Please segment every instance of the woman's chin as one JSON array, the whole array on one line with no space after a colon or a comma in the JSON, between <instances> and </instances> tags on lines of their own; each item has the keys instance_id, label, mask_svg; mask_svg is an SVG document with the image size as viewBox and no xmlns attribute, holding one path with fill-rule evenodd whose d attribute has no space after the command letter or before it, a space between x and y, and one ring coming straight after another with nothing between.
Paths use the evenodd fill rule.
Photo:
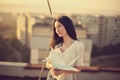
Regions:
<instances>
[{"instance_id":1,"label":"woman's chin","mask_svg":"<svg viewBox=\"0 0 120 80\"><path fill-rule=\"evenodd\" d=\"M64 37L62 35L58 35L60 37Z\"/></svg>"},{"instance_id":2,"label":"woman's chin","mask_svg":"<svg viewBox=\"0 0 120 80\"><path fill-rule=\"evenodd\" d=\"M61 37L63 36L58 36Z\"/></svg>"}]
</instances>

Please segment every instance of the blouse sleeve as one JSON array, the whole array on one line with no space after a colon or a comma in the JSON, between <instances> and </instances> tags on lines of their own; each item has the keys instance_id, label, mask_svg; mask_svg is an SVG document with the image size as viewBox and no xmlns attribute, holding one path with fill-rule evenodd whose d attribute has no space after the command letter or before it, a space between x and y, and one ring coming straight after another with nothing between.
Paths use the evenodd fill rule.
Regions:
<instances>
[{"instance_id":1,"label":"blouse sleeve","mask_svg":"<svg viewBox=\"0 0 120 80\"><path fill-rule=\"evenodd\" d=\"M75 66L85 66L84 59L84 44L83 43L79 43L76 50L77 50L76 53L77 57L79 57L75 64Z\"/></svg>"}]
</instances>

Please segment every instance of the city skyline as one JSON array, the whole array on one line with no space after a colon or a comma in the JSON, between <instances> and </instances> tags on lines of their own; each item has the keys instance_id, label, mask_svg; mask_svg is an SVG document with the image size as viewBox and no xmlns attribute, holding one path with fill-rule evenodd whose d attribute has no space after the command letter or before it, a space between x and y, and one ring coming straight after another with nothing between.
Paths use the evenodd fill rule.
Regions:
<instances>
[{"instance_id":1,"label":"city skyline","mask_svg":"<svg viewBox=\"0 0 120 80\"><path fill-rule=\"evenodd\" d=\"M99 0L101 1L95 0L92 1L88 0L76 0L72 1L68 0L50 0L50 2L53 14L54 13L66 13L64 14L73 13L85 13L89 14L90 12L90 14L92 13L103 14L101 13L106 14L120 14L120 1L118 0ZM47 0L23 0L25 1L21 0L0 0L0 12L28 12L43 13L49 13L48 5L47 4Z\"/></svg>"}]
</instances>

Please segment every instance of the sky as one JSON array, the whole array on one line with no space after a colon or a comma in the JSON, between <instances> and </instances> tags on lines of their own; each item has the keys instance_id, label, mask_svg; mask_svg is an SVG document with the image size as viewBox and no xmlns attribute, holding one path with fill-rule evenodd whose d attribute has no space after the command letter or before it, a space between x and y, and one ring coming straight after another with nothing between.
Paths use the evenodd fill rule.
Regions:
<instances>
[{"instance_id":1,"label":"sky","mask_svg":"<svg viewBox=\"0 0 120 80\"><path fill-rule=\"evenodd\" d=\"M49 0L51 5L52 12L55 13L92 13L96 12L105 13L110 13L119 12L120 14L120 0ZM32 12L47 13L49 13L49 9L47 4L47 0L0 0L0 11L5 12ZM109 12L110 11L112 12Z\"/></svg>"}]
</instances>

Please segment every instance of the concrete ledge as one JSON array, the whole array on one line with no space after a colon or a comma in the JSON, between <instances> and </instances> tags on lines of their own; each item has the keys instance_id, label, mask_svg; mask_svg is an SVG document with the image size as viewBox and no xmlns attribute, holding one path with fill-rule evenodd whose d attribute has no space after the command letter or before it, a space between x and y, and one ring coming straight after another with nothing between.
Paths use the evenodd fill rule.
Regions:
<instances>
[{"instance_id":1,"label":"concrete ledge","mask_svg":"<svg viewBox=\"0 0 120 80\"><path fill-rule=\"evenodd\" d=\"M79 67L82 68L83 73L85 71L92 71L90 72L94 71L92 72L97 71L103 71L110 72L108 71L112 72L110 71L115 72L120 72L120 68L110 67L105 67L93 66L90 66L86 67ZM41 69L42 65L43 64L28 64L23 68L26 69ZM46 68L45 68L46 70L48 69ZM45 67L45 66L44 65L44 67Z\"/></svg>"},{"instance_id":2,"label":"concrete ledge","mask_svg":"<svg viewBox=\"0 0 120 80\"><path fill-rule=\"evenodd\" d=\"M113 72L120 72L120 68L108 67L102 67L101 66L100 71L105 71L108 72L106 71Z\"/></svg>"},{"instance_id":3,"label":"concrete ledge","mask_svg":"<svg viewBox=\"0 0 120 80\"><path fill-rule=\"evenodd\" d=\"M21 63L7 62L0 62L0 76L6 76L17 77L22 78L27 77L33 79L31 78L35 79L33 78L38 78L41 71L42 65L40 64L31 64L23 63L25 64ZM82 70L81 72L76 74L77 75L77 79L80 80L119 80L120 78L120 68L107 67L91 66L89 67L79 67L83 69ZM42 78L46 78L49 70L46 67L42 73L42 77L41 75ZM45 67L45 66L46 65L42 66Z\"/></svg>"}]
</instances>

